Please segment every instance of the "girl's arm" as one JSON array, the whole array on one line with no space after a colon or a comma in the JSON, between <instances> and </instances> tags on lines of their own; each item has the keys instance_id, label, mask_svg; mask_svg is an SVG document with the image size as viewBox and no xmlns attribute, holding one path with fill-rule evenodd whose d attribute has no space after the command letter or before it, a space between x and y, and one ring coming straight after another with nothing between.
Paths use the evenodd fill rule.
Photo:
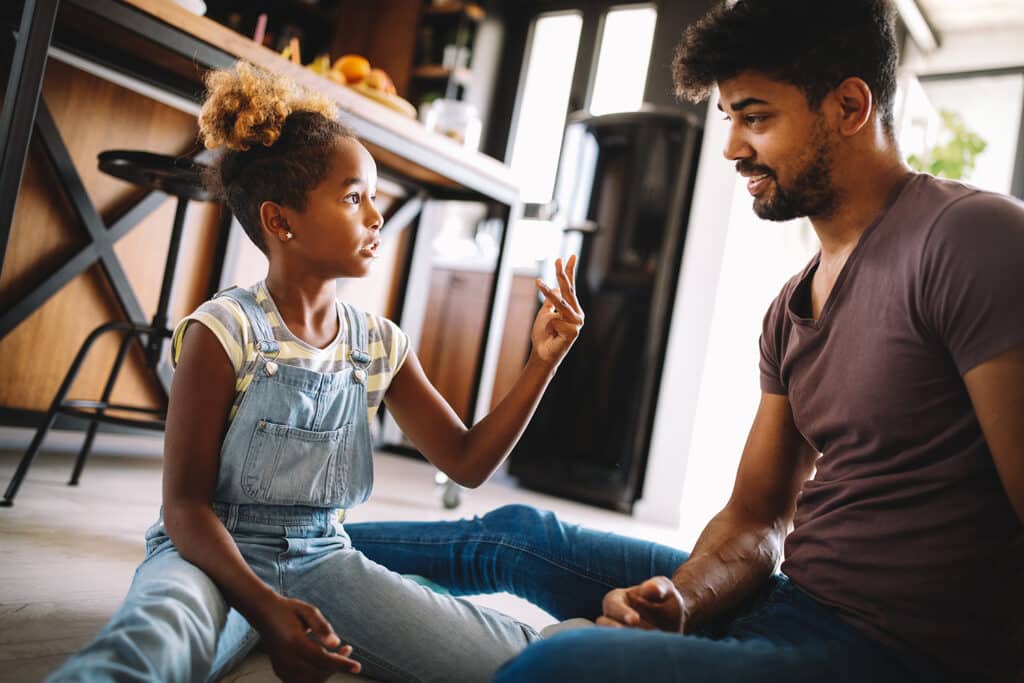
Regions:
<instances>
[{"instance_id":1,"label":"girl's arm","mask_svg":"<svg viewBox=\"0 0 1024 683\"><path fill-rule=\"evenodd\" d=\"M428 379L412 349L384 396L388 408L404 432L429 461L461 485L474 488L484 482L507 456L523 432L558 365L578 335L585 319L574 290L576 257L572 256L565 267L560 259L556 260L556 272L559 288L553 291L537 280L538 287L548 300L536 317L531 335L532 347L530 357L519 379L493 411L471 429L467 429L455 412Z\"/></svg>"},{"instance_id":2,"label":"girl's arm","mask_svg":"<svg viewBox=\"0 0 1024 683\"><path fill-rule=\"evenodd\" d=\"M275 670L301 670L357 671L360 664L344 656L352 651L347 645L338 655L327 651L312 642L307 634L313 633L325 647L337 648L341 643L331 626L314 607L300 601L284 599L264 583L246 563L232 537L212 510L211 501L217 478L221 447L235 390L235 371L216 337L203 324L190 324L184 336L180 358L173 380L166 424L163 482L163 514L166 531L183 558L196 565L217 584L229 604L235 607L259 631L269 646Z\"/></svg>"}]
</instances>

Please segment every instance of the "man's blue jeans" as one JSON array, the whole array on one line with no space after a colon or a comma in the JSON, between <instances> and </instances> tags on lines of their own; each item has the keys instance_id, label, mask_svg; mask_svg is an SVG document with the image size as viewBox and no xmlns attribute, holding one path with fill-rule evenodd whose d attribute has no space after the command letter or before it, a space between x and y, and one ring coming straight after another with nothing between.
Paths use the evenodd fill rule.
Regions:
<instances>
[{"instance_id":1,"label":"man's blue jeans","mask_svg":"<svg viewBox=\"0 0 1024 683\"><path fill-rule=\"evenodd\" d=\"M533 644L498 672L495 682L515 681L571 683L638 682L734 683L759 682L904 682L920 680L888 650L865 636L781 576L777 575L747 604L695 634L687 635L634 629L588 628L563 632ZM655 575L670 576L689 555L670 547L563 523L554 514L515 504L473 519L450 522L390 522L345 525L354 545L371 559L401 573L421 575L449 589L455 596L508 591L532 602L560 620L574 617L597 618L604 596L610 589L635 585Z\"/></svg>"}]
</instances>

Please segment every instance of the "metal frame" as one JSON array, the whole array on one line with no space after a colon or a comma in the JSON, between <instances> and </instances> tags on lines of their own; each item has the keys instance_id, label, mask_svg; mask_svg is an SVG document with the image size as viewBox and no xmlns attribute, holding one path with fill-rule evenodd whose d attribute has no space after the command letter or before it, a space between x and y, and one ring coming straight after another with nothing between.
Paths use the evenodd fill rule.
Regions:
<instances>
[{"instance_id":1,"label":"metal frame","mask_svg":"<svg viewBox=\"0 0 1024 683\"><path fill-rule=\"evenodd\" d=\"M55 23L59 0L26 0L23 10L21 23L11 59L11 65L2 112L0 112L0 130L3 137L3 147L0 153L0 274L2 269L34 122L46 61L46 56Z\"/></svg>"}]
</instances>

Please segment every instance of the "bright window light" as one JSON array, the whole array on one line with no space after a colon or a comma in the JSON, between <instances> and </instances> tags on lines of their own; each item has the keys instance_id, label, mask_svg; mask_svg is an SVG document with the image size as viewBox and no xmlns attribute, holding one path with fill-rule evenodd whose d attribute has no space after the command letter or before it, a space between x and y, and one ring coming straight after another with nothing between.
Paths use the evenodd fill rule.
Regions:
<instances>
[{"instance_id":1,"label":"bright window light","mask_svg":"<svg viewBox=\"0 0 1024 683\"><path fill-rule=\"evenodd\" d=\"M512 170L520 184L522 201L530 203L545 203L551 200L583 18L578 12L542 15L535 21L526 62L526 72L520 96L519 107L512 138L512 146L509 162Z\"/></svg>"},{"instance_id":2,"label":"bright window light","mask_svg":"<svg viewBox=\"0 0 1024 683\"><path fill-rule=\"evenodd\" d=\"M602 33L596 73L589 109L592 114L599 115L616 112L638 110L642 102L657 15L655 7L644 6L610 10L606 15Z\"/></svg>"}]
</instances>

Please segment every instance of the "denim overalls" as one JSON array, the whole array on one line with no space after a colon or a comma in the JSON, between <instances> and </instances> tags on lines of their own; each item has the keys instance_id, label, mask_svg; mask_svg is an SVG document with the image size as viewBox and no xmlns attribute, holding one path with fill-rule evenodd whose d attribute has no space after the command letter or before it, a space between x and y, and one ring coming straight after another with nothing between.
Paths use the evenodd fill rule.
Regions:
<instances>
[{"instance_id":1,"label":"denim overalls","mask_svg":"<svg viewBox=\"0 0 1024 683\"><path fill-rule=\"evenodd\" d=\"M366 382L369 359L365 314L344 304L350 363L337 373L317 373L278 360L279 346L261 306L248 290L234 288L223 293L240 304L251 325L256 352L255 373L224 439L212 507L254 572L278 593L316 605L363 666L362 677L390 681L489 681L499 666L539 636L529 627L499 613L432 591L372 562L354 548L337 519L337 508L349 508L366 500L372 488L372 449L367 414ZM238 612L227 605L218 588L200 569L182 558L166 534L161 518L147 533L147 555L134 578L125 602L93 643L69 660L50 680L213 681L229 671L254 648L259 637Z\"/></svg>"}]
</instances>

